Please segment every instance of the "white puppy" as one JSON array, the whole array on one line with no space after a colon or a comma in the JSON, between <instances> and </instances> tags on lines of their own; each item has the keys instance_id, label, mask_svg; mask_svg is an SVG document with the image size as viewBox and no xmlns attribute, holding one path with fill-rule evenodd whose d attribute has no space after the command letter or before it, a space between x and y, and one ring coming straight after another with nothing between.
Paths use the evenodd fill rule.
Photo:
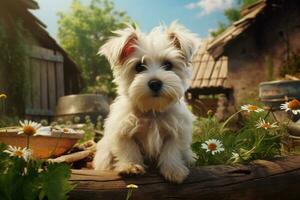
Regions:
<instances>
[{"instance_id":1,"label":"white puppy","mask_svg":"<svg viewBox=\"0 0 300 200\"><path fill-rule=\"evenodd\" d=\"M191 70L191 58L198 42L197 38L185 28L174 22L169 27L159 26L153 29L149 34L145 34L137 29L130 26L123 30L116 31L117 36L113 37L101 47L99 53L107 57L111 65L118 88L118 96L111 106L110 113L105 123L104 137L97 143L97 150L93 164L96 170L114 170L120 173L141 174L145 172L145 162L155 163L164 177L171 182L180 183L186 178L189 173L187 166L195 161L190 146L192 139L192 124L194 117L187 108L183 100L184 93L188 87Z\"/></svg>"}]
</instances>

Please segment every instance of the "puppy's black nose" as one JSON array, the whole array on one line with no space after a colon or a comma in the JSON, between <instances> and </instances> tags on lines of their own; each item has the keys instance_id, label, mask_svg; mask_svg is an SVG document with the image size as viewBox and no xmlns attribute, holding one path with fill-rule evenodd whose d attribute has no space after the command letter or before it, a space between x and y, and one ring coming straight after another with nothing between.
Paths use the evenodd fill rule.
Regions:
<instances>
[{"instance_id":1,"label":"puppy's black nose","mask_svg":"<svg viewBox=\"0 0 300 200\"><path fill-rule=\"evenodd\" d=\"M161 89L163 84L162 81L161 81L157 79L153 79L149 81L148 84L149 88L153 91L155 92L159 92Z\"/></svg>"}]
</instances>

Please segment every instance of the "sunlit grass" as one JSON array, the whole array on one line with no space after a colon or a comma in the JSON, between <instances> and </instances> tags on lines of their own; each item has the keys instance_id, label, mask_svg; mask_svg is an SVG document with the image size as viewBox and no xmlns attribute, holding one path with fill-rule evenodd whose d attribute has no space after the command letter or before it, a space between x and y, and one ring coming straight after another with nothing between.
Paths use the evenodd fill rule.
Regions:
<instances>
[{"instance_id":1,"label":"sunlit grass","mask_svg":"<svg viewBox=\"0 0 300 200\"><path fill-rule=\"evenodd\" d=\"M261 110L258 113L251 109L249 112L240 110L236 113L228 120L224 122L219 122L215 117L211 115L207 118L200 117L196 120L194 131L194 141L191 147L197 156L197 165L211 165L222 164L245 163L258 159L272 159L278 156L282 155L283 136L286 132L285 124L278 124L271 116L269 111ZM221 142L224 150L214 154L202 148L203 144L210 139L215 139ZM238 127L230 126L230 122L233 118L237 119ZM262 124L263 121L267 124Z\"/></svg>"}]
</instances>

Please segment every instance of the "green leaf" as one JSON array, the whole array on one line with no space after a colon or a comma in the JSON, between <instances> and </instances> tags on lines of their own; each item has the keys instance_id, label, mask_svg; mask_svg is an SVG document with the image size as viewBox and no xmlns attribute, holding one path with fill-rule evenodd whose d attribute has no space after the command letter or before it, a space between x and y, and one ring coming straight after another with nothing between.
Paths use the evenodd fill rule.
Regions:
<instances>
[{"instance_id":1,"label":"green leaf","mask_svg":"<svg viewBox=\"0 0 300 200\"><path fill-rule=\"evenodd\" d=\"M49 165L46 171L42 173L41 174L42 187L42 191L49 200L66 200L67 198L67 193L71 191L74 187L69 181L70 176L71 172L69 166L65 164L49 164Z\"/></svg>"}]
</instances>

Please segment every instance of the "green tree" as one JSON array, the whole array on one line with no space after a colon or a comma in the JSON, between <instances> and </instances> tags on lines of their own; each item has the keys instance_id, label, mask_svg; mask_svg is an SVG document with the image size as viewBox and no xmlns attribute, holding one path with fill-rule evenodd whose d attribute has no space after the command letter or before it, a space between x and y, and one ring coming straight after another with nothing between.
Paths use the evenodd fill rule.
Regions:
<instances>
[{"instance_id":1,"label":"green tree","mask_svg":"<svg viewBox=\"0 0 300 200\"><path fill-rule=\"evenodd\" d=\"M0 56L0 93L6 93L8 97L5 104L0 103L0 105L4 108L0 109L0 125L5 120L3 115L10 116L23 116L25 112L25 99L30 91L28 71L29 63L29 55L30 45L34 44L30 33L23 25L23 21L20 19L15 19L13 26L8 27L4 21L0 21L0 47L1 51Z\"/></svg>"},{"instance_id":2,"label":"green tree","mask_svg":"<svg viewBox=\"0 0 300 200\"><path fill-rule=\"evenodd\" d=\"M96 77L99 76L109 81L104 81L103 84L111 82L112 77L110 67L108 63L104 57L100 57L97 53L100 46L112 35L112 31L125 26L124 22L129 22L130 19L125 12L115 10L112 0L91 0L89 5L84 5L78 0L73 0L70 11L58 13L59 18L58 22L59 26L58 33L58 38L61 45L81 68L82 75L88 88L96 84ZM110 90L114 89L111 84L107 88ZM111 91L103 91L109 93Z\"/></svg>"},{"instance_id":3,"label":"green tree","mask_svg":"<svg viewBox=\"0 0 300 200\"><path fill-rule=\"evenodd\" d=\"M226 18L227 22L218 22L218 26L216 30L211 32L210 34L214 37L215 37L223 32L231 25L236 21L238 21L242 16L241 12L243 8L244 8L259 1L260 0L237 0L238 7L236 8L229 8L224 10L224 15Z\"/></svg>"},{"instance_id":4,"label":"green tree","mask_svg":"<svg viewBox=\"0 0 300 200\"><path fill-rule=\"evenodd\" d=\"M230 23L232 23L240 19L241 17L241 15L240 10L232 8L229 8L224 11L224 15L225 15L229 22Z\"/></svg>"}]
</instances>

